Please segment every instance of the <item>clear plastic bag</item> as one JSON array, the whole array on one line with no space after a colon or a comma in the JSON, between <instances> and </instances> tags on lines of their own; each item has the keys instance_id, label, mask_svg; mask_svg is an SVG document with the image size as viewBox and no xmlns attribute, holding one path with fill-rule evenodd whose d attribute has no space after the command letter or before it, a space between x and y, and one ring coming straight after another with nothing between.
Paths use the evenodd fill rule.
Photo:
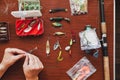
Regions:
<instances>
[{"instance_id":1,"label":"clear plastic bag","mask_svg":"<svg viewBox=\"0 0 120 80\"><path fill-rule=\"evenodd\" d=\"M71 10L72 15L77 15L84 14L88 13L88 0L70 0L70 4Z\"/></svg>"},{"instance_id":2,"label":"clear plastic bag","mask_svg":"<svg viewBox=\"0 0 120 80\"><path fill-rule=\"evenodd\" d=\"M86 25L88 26L87 29L79 33L80 40L81 46L81 50L86 50L97 49L101 47L100 40L99 40L95 30L97 30L95 28L91 28L91 26L90 25Z\"/></svg>"},{"instance_id":3,"label":"clear plastic bag","mask_svg":"<svg viewBox=\"0 0 120 80\"><path fill-rule=\"evenodd\" d=\"M73 67L66 72L71 78L73 80L85 80L94 73L96 72L96 69L86 57L84 57L78 61Z\"/></svg>"}]
</instances>

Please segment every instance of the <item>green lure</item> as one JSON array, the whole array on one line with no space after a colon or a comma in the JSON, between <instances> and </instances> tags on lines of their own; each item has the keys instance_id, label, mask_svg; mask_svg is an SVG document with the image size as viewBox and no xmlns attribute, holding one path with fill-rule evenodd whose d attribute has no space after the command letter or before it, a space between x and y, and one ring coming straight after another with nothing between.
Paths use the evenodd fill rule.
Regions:
<instances>
[{"instance_id":1,"label":"green lure","mask_svg":"<svg viewBox=\"0 0 120 80\"><path fill-rule=\"evenodd\" d=\"M58 22L55 22L51 24L55 27L61 27L62 25L62 24Z\"/></svg>"}]
</instances>

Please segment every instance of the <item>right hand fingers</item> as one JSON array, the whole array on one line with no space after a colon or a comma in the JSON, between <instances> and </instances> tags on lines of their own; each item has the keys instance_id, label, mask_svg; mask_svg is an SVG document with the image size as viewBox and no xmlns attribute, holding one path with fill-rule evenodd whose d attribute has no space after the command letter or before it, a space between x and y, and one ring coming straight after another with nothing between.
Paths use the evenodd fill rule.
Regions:
<instances>
[{"instance_id":1,"label":"right hand fingers","mask_svg":"<svg viewBox=\"0 0 120 80\"><path fill-rule=\"evenodd\" d=\"M29 62L29 58L27 54L23 65L23 67L24 67L28 66Z\"/></svg>"},{"instance_id":2,"label":"right hand fingers","mask_svg":"<svg viewBox=\"0 0 120 80\"><path fill-rule=\"evenodd\" d=\"M35 61L35 64L36 68L43 69L43 64L42 63L37 56L33 56Z\"/></svg>"},{"instance_id":3,"label":"right hand fingers","mask_svg":"<svg viewBox=\"0 0 120 80\"><path fill-rule=\"evenodd\" d=\"M42 63L37 56L31 54L27 54L26 57L25 61L23 66L27 66L37 68L43 69L44 67Z\"/></svg>"}]
</instances>

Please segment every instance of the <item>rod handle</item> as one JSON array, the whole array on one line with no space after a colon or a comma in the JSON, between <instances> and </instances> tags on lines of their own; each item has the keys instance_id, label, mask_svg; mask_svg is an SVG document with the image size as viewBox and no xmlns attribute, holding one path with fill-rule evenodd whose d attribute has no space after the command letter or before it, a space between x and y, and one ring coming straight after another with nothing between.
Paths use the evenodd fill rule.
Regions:
<instances>
[{"instance_id":1,"label":"rod handle","mask_svg":"<svg viewBox=\"0 0 120 80\"><path fill-rule=\"evenodd\" d=\"M104 22L102 22L101 25L102 33L105 34L107 33L106 23Z\"/></svg>"},{"instance_id":2,"label":"rod handle","mask_svg":"<svg viewBox=\"0 0 120 80\"><path fill-rule=\"evenodd\" d=\"M104 74L105 80L110 80L110 76L109 65L109 60L108 56L105 56L103 57L104 61Z\"/></svg>"}]
</instances>

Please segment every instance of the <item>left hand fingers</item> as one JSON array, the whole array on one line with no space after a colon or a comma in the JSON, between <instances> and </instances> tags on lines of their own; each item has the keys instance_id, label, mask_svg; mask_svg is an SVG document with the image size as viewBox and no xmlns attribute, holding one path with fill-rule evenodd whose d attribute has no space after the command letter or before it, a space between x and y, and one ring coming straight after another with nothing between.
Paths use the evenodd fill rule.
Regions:
<instances>
[{"instance_id":1,"label":"left hand fingers","mask_svg":"<svg viewBox=\"0 0 120 80\"><path fill-rule=\"evenodd\" d=\"M8 53L17 54L21 54L26 53L26 52L20 49L14 48L6 48L5 52Z\"/></svg>"}]
</instances>

